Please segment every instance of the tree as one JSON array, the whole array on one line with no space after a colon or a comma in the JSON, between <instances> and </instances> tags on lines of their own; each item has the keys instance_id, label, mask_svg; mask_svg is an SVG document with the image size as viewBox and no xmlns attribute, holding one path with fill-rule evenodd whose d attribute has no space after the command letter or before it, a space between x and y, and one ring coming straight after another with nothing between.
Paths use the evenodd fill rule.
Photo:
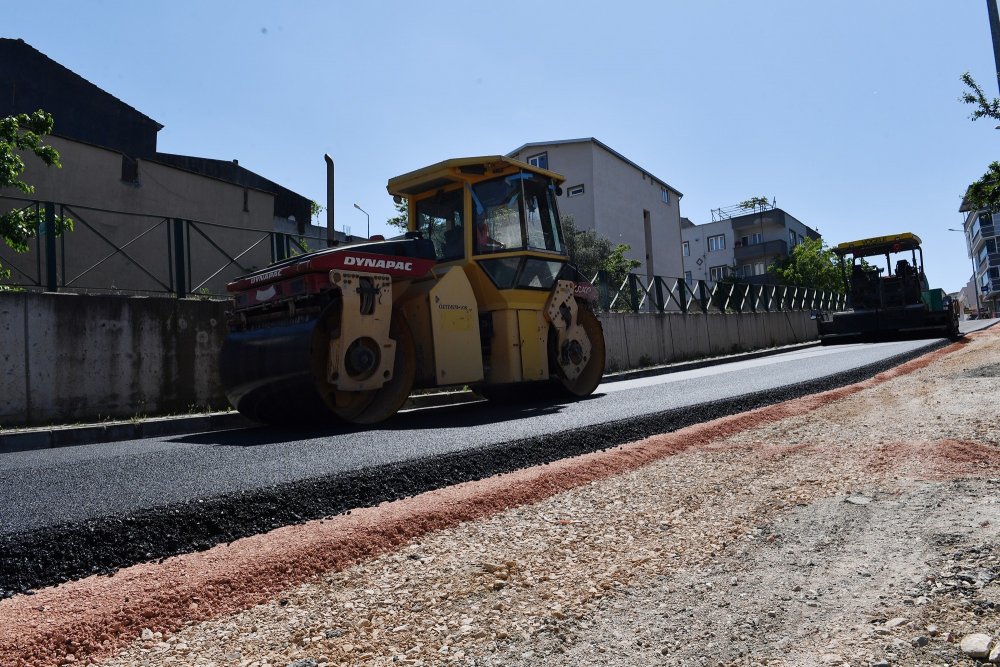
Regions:
<instances>
[{"instance_id":1,"label":"tree","mask_svg":"<svg viewBox=\"0 0 1000 667\"><path fill-rule=\"evenodd\" d=\"M795 246L788 257L775 261L767 270L780 277L786 284L839 293L844 293L844 286L838 258L820 239L807 239Z\"/></svg>"},{"instance_id":2,"label":"tree","mask_svg":"<svg viewBox=\"0 0 1000 667\"><path fill-rule=\"evenodd\" d=\"M593 280L598 271L603 269L604 262L611 255L614 250L610 241L591 230L581 230L576 227L573 217L569 215L563 215L560 219L567 253L569 257L569 263L576 267L580 273L588 280Z\"/></svg>"},{"instance_id":3,"label":"tree","mask_svg":"<svg viewBox=\"0 0 1000 667\"><path fill-rule=\"evenodd\" d=\"M966 192L965 199L973 210L987 209L992 212L1000 211L1000 162L993 161L989 166L987 171L981 178L969 185Z\"/></svg>"},{"instance_id":4,"label":"tree","mask_svg":"<svg viewBox=\"0 0 1000 667\"><path fill-rule=\"evenodd\" d=\"M739 207L743 209L755 211L764 211L770 204L769 200L765 197L756 196L739 203Z\"/></svg>"},{"instance_id":5,"label":"tree","mask_svg":"<svg viewBox=\"0 0 1000 667\"><path fill-rule=\"evenodd\" d=\"M0 118L0 189L11 187L29 195L34 193L34 187L21 179L25 164L21 156L21 152L29 152L35 155L47 166L61 168L59 153L52 147L43 143L42 139L51 133L54 126L53 116L41 110L29 114L21 114ZM28 207L0 214L0 236L14 252L23 253L29 250L29 242L37 233L43 221L42 216L36 208ZM52 232L58 234L72 229L72 219L57 216ZM0 278L8 278L11 271L0 268Z\"/></svg>"},{"instance_id":6,"label":"tree","mask_svg":"<svg viewBox=\"0 0 1000 667\"><path fill-rule=\"evenodd\" d=\"M620 285L624 281L626 276L642 264L640 261L626 257L626 255L631 249L630 244L617 244L608 256L603 260L601 268L608 273L610 284L615 286Z\"/></svg>"},{"instance_id":7,"label":"tree","mask_svg":"<svg viewBox=\"0 0 1000 667\"><path fill-rule=\"evenodd\" d=\"M970 119L974 121L984 117L992 118L996 120L1000 120L1000 99L995 99L989 100L982 89L968 71L959 78L972 90L964 92L960 99L967 104L972 104L978 106L970 115Z\"/></svg>"},{"instance_id":8,"label":"tree","mask_svg":"<svg viewBox=\"0 0 1000 667\"><path fill-rule=\"evenodd\" d=\"M625 276L640 265L640 261L625 257L631 247L627 244L612 245L611 241L592 230L581 230L576 227L572 216L566 215L560 217L564 240L569 260L587 280L592 280L599 271L607 271L610 285L616 288L625 280Z\"/></svg>"},{"instance_id":9,"label":"tree","mask_svg":"<svg viewBox=\"0 0 1000 667\"><path fill-rule=\"evenodd\" d=\"M397 228L404 232L408 230L408 201L405 199L400 199L398 202L394 201L394 206L398 214L386 221L389 226Z\"/></svg>"},{"instance_id":10,"label":"tree","mask_svg":"<svg viewBox=\"0 0 1000 667\"><path fill-rule=\"evenodd\" d=\"M967 189L965 197L967 204L975 210L986 209L994 212L1000 209L1000 163L994 162L989 165L987 172L978 180L973 182ZM982 89L970 74L966 72L961 77L962 82L966 84L971 90L964 93L960 99L967 104L972 104L977 107L970 115L970 119L974 121L985 117L1000 121L1000 99L988 99Z\"/></svg>"}]
</instances>

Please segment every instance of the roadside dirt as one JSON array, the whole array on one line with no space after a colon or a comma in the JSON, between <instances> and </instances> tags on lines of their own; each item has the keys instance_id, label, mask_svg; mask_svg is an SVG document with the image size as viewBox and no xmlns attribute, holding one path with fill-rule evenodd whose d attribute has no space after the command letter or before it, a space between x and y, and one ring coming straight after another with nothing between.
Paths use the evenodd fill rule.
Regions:
<instances>
[{"instance_id":1,"label":"roadside dirt","mask_svg":"<svg viewBox=\"0 0 1000 667\"><path fill-rule=\"evenodd\" d=\"M277 666L360 665L973 665L958 643L971 632L998 636L1000 625L1000 333L991 329L861 384L677 431L614 449L250 538L207 551L0 601L0 664L217 665Z\"/></svg>"}]
</instances>

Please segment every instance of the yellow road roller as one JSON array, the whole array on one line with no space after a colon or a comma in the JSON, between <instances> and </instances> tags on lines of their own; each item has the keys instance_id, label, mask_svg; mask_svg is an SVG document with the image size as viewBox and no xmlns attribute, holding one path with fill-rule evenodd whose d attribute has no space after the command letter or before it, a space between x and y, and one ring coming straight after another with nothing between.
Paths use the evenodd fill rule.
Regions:
<instances>
[{"instance_id":1,"label":"yellow road roller","mask_svg":"<svg viewBox=\"0 0 1000 667\"><path fill-rule=\"evenodd\" d=\"M591 394L600 383L605 363L605 345L601 326L593 311L597 291L569 264L556 203L562 176L504 156L450 159L391 179L388 193L407 201L408 227L405 237L331 248L294 257L242 277L227 285L235 300L221 357L221 375L229 401L243 414L267 424L335 419L358 424L376 423L397 413L413 390L468 385L488 399L499 400L526 393L527 386L549 389L577 398Z\"/></svg>"}]
</instances>

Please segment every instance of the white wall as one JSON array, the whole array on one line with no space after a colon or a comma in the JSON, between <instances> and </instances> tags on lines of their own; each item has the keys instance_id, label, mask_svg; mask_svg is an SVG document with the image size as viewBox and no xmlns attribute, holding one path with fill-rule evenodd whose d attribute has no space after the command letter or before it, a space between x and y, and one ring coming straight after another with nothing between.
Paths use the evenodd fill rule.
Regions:
<instances>
[{"instance_id":1,"label":"white wall","mask_svg":"<svg viewBox=\"0 0 1000 667\"><path fill-rule=\"evenodd\" d=\"M681 231L683 240L688 241L690 245L690 256L684 257L683 271L691 271L693 280L710 280L710 267L721 266L732 267L734 260L733 248L735 240L730 219L685 228ZM707 237L717 235L725 235L725 249L717 251L709 251Z\"/></svg>"}]
</instances>

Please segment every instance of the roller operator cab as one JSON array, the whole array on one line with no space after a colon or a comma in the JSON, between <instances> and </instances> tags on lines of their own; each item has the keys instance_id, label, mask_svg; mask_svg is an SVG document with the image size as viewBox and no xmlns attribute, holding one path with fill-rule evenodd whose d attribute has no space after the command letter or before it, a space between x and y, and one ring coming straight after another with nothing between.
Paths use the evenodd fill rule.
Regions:
<instances>
[{"instance_id":1,"label":"roller operator cab","mask_svg":"<svg viewBox=\"0 0 1000 667\"><path fill-rule=\"evenodd\" d=\"M929 288L925 272L920 238L911 232L897 234L842 243L833 249L839 260L847 296L848 310L826 315L818 320L818 330L821 341L825 344L838 340L864 338L899 338L923 335L958 336L958 310L943 290Z\"/></svg>"},{"instance_id":2,"label":"roller operator cab","mask_svg":"<svg viewBox=\"0 0 1000 667\"><path fill-rule=\"evenodd\" d=\"M236 300L221 360L222 379L232 405L251 418L268 423L335 418L361 424L384 420L399 410L413 389L468 385L490 400L524 393L527 383L573 396L587 396L597 388L603 373L606 354L601 326L592 310L597 293L568 263L556 202L561 176L502 156L451 159L389 180L388 193L407 200L409 229L403 239L366 243L305 254L243 277L228 285Z\"/></svg>"}]
</instances>

